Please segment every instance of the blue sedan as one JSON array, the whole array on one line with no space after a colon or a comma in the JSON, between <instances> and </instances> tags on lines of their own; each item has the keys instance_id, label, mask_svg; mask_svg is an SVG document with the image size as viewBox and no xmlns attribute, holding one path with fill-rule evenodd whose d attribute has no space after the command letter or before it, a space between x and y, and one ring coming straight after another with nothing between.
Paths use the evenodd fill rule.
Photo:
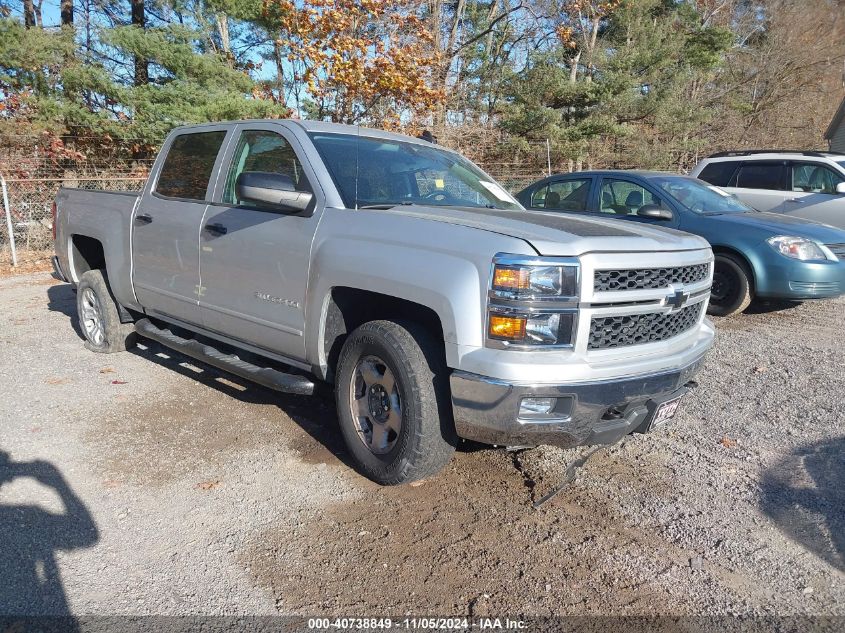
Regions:
<instances>
[{"instance_id":1,"label":"blue sedan","mask_svg":"<svg viewBox=\"0 0 845 633\"><path fill-rule=\"evenodd\" d=\"M834 297L845 293L845 231L826 225L783 215L757 212L720 189L695 178L660 172L605 170L556 175L534 183L516 195L524 207L543 211L588 213L665 226L702 236L710 242L715 256L715 267L709 314L725 316L743 311L755 297L797 300Z\"/></svg>"}]
</instances>

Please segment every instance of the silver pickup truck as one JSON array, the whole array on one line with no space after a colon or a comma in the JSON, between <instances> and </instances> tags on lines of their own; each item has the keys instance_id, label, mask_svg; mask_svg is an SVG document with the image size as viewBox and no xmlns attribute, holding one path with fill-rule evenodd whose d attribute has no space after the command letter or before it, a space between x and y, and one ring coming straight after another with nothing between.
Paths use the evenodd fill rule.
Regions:
<instances>
[{"instance_id":1,"label":"silver pickup truck","mask_svg":"<svg viewBox=\"0 0 845 633\"><path fill-rule=\"evenodd\" d=\"M291 120L234 122L178 128L169 135L140 194L61 189L55 202L55 275L76 286L80 327L92 351L113 352L125 349L140 335L277 391L309 395L320 382L333 384L341 433L361 472L384 485L425 478L445 466L460 439L509 446L601 444L660 426L671 418L715 336L705 314L712 277L712 252L703 238L640 224L527 211L493 179L460 155L426 141L389 133L327 123Z\"/></svg>"}]
</instances>

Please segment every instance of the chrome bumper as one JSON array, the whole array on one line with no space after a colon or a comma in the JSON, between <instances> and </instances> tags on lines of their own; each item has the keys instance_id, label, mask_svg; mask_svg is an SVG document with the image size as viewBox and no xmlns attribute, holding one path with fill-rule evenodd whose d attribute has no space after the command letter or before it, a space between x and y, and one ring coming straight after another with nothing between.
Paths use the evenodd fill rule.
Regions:
<instances>
[{"instance_id":1,"label":"chrome bumper","mask_svg":"<svg viewBox=\"0 0 845 633\"><path fill-rule=\"evenodd\" d=\"M452 401L457 434L463 438L489 444L512 446L552 445L567 448L584 445L612 443L628 433L644 429L656 401L682 395L703 363L703 355L687 365L672 371L634 377L563 385L531 385L515 384L457 370L451 374ZM553 414L546 419L519 419L519 408L522 397L554 397L558 399Z\"/></svg>"}]
</instances>

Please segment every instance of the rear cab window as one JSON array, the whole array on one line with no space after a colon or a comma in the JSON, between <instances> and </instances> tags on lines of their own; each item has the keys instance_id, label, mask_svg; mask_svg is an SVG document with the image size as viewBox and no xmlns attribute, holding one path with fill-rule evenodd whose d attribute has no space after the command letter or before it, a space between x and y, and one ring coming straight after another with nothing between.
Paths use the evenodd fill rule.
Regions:
<instances>
[{"instance_id":1,"label":"rear cab window","mask_svg":"<svg viewBox=\"0 0 845 633\"><path fill-rule=\"evenodd\" d=\"M154 193L164 197L196 201L204 201L209 188L209 184L217 157L226 135L225 129L216 131L198 132L181 134L172 141L159 174Z\"/></svg>"}]
</instances>

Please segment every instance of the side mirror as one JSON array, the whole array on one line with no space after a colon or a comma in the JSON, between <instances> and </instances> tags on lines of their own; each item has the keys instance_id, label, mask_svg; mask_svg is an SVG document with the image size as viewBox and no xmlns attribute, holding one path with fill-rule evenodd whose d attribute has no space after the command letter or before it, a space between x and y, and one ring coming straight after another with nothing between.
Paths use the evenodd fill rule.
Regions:
<instances>
[{"instance_id":1,"label":"side mirror","mask_svg":"<svg viewBox=\"0 0 845 633\"><path fill-rule=\"evenodd\" d=\"M669 210L654 204L648 204L639 208L637 212L638 216L655 220L664 221L669 221L673 219L673 213Z\"/></svg>"},{"instance_id":2,"label":"side mirror","mask_svg":"<svg viewBox=\"0 0 845 633\"><path fill-rule=\"evenodd\" d=\"M297 211L304 211L312 200L313 194L309 192L296 191L294 183L288 175L268 172L242 172L237 178L235 188L238 201L288 208Z\"/></svg>"},{"instance_id":3,"label":"side mirror","mask_svg":"<svg viewBox=\"0 0 845 633\"><path fill-rule=\"evenodd\" d=\"M841 182L836 184L835 190L837 194L845 194L845 182Z\"/></svg>"}]
</instances>

